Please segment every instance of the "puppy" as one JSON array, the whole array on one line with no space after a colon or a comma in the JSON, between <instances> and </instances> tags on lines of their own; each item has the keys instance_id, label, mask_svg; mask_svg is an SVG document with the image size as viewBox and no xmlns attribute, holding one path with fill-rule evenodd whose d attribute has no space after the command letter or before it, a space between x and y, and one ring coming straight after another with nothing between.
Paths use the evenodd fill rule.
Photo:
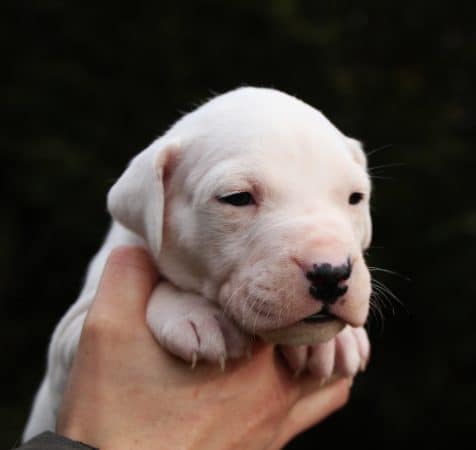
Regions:
<instances>
[{"instance_id":1,"label":"puppy","mask_svg":"<svg viewBox=\"0 0 476 450\"><path fill-rule=\"evenodd\" d=\"M151 296L146 320L161 346L193 365L202 359L224 367L227 358L239 358L248 351L251 336L259 336L268 341L279 344L292 369L297 373L307 369L324 381L333 375L353 375L366 364L369 352L367 336L362 327L367 317L370 293L370 277L362 253L371 240L371 222L369 210L371 187L366 168L366 159L358 141L345 136L318 111L299 100L276 90L250 87L238 89L217 97L182 118L167 132L134 158L108 194L108 208L114 220L104 244L91 263L81 294L57 326L49 347L47 372L38 392L24 435L25 440L42 431L54 429L56 412L88 308L95 294L103 267L112 248L121 245L141 245L149 251L166 282L160 283Z\"/></svg>"}]
</instances>

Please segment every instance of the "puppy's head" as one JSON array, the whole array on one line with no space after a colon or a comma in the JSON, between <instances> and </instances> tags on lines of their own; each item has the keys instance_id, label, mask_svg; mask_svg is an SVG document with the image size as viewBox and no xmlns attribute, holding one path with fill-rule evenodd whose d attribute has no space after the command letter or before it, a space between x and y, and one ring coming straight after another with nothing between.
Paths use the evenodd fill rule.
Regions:
<instances>
[{"instance_id":1,"label":"puppy's head","mask_svg":"<svg viewBox=\"0 0 476 450\"><path fill-rule=\"evenodd\" d=\"M196 292L220 304L224 312L246 331L283 343L308 343L331 338L346 323L359 327L366 321L370 294L370 278L362 252L370 244L371 224L369 211L370 183L366 168L366 159L358 141L346 137L318 111L293 97L271 89L242 88L215 98L181 119L168 132L135 158L108 195L109 211L116 220L145 238L162 274L171 282L182 289Z\"/></svg>"}]
</instances>

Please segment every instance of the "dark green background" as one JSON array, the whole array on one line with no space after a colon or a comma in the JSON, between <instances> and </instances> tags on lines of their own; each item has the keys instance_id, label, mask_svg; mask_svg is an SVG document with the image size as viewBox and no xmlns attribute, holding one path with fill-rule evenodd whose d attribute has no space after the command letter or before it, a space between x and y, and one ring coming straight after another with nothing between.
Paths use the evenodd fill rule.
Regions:
<instances>
[{"instance_id":1,"label":"dark green background","mask_svg":"<svg viewBox=\"0 0 476 450\"><path fill-rule=\"evenodd\" d=\"M48 338L56 322L78 293L87 262L99 246L109 222L105 209L105 193L130 159L186 111L215 92L222 92L244 84L275 87L297 96L322 110L343 131L364 141L368 151L392 143L392 147L370 156L370 165L404 164L375 170L374 214L375 238L369 256L370 265L395 270L411 280L375 272L404 302L405 308L394 302L383 309L385 320L369 320L374 353L368 371L357 379L349 407L294 441L288 448L303 449L347 443L388 446L424 441L429 449L451 437L453 443L473 433L476 423L476 330L473 317L476 311L475 262L476 213L475 196L475 17L471 2L387 1L186 1L127 2L31 1L9 0L0 5L1 85L2 130L0 134L0 179L2 198L0 228L0 339L1 345L0 448L10 448L19 438L33 394L42 375Z\"/></svg>"}]
</instances>

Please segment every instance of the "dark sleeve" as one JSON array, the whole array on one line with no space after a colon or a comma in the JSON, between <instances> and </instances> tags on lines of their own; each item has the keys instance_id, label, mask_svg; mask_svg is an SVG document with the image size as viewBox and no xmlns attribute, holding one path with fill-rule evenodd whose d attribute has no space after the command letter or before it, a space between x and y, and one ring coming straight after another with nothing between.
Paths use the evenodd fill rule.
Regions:
<instances>
[{"instance_id":1,"label":"dark sleeve","mask_svg":"<svg viewBox=\"0 0 476 450\"><path fill-rule=\"evenodd\" d=\"M18 448L20 450L99 450L79 442L70 440L64 437L48 431L41 434L35 437Z\"/></svg>"}]
</instances>

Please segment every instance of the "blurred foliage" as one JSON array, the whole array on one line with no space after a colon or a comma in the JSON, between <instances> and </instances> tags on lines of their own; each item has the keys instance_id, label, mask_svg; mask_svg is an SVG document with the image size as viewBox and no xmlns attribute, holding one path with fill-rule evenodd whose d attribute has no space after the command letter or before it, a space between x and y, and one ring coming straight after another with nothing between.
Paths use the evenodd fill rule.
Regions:
<instances>
[{"instance_id":1,"label":"blurred foliage","mask_svg":"<svg viewBox=\"0 0 476 450\"><path fill-rule=\"evenodd\" d=\"M350 442L387 447L409 442L425 442L431 448L450 436L453 443L472 434L476 422L475 387L476 347L474 266L476 227L474 175L476 27L473 2L377 1L302 1L294 0L83 2L4 0L0 7L1 85L3 117L0 174L3 212L0 224L0 283L2 360L0 406L1 446L9 449L19 438L33 394L44 370L45 351L52 328L77 295L87 263L99 245L109 222L105 209L105 193L131 157L162 132L183 113L213 94L245 84L277 87L319 108L347 134L363 139L369 152L391 143L391 147L371 154L370 163L375 186L374 211L375 239L368 258L370 265L396 271L404 277L373 272L398 295L405 307L390 299L382 308L385 319L371 318L369 327L373 343L373 358L367 373L356 381L349 407L296 439L288 448L304 449L327 443L338 447Z\"/></svg>"}]
</instances>

